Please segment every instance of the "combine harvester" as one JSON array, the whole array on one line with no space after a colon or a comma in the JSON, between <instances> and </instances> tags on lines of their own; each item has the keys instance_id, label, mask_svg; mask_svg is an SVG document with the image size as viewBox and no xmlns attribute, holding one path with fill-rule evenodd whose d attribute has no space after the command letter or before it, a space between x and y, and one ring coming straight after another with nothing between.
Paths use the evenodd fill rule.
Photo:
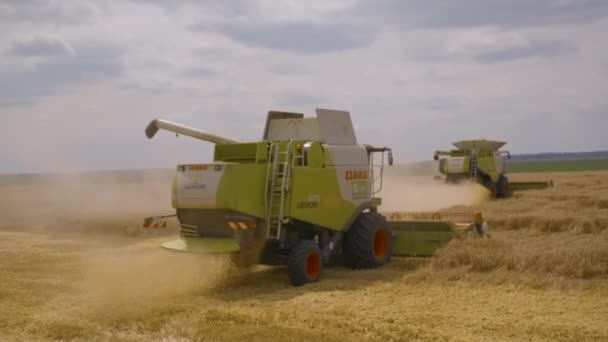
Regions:
<instances>
[{"instance_id":1,"label":"combine harvester","mask_svg":"<svg viewBox=\"0 0 608 342\"><path fill-rule=\"evenodd\" d=\"M158 119L152 121L145 130L150 139L161 129L215 143L214 162L178 165L173 183L172 202L180 227L180 238L162 246L173 250L231 254L236 264L245 266L256 263L276 265L285 263L291 283L297 286L316 281L324 267L334 255L341 254L348 266L357 269L375 268L389 262L392 255L432 255L436 249L454 237L483 231L485 226L481 214L399 213L380 213L381 198L374 196L381 190L385 158L391 166L393 161L391 148L358 144L349 112L317 108L317 118L304 118L304 114L272 111L268 113L262 141L244 142ZM144 227L164 227L166 216L146 218Z\"/></svg>"},{"instance_id":2,"label":"combine harvester","mask_svg":"<svg viewBox=\"0 0 608 342\"><path fill-rule=\"evenodd\" d=\"M521 182L510 182L505 175L505 159L510 159L510 153L507 151L500 151L500 148L506 144L506 142L481 139L477 140L465 140L453 143L458 149L447 151L435 151L434 155L434 159L439 161L439 172L445 175L445 179L446 183L458 183L470 180L479 183L489 190L492 198L505 198L510 196L513 191L535 189L542 189L553 186L553 181Z\"/></svg>"}]
</instances>

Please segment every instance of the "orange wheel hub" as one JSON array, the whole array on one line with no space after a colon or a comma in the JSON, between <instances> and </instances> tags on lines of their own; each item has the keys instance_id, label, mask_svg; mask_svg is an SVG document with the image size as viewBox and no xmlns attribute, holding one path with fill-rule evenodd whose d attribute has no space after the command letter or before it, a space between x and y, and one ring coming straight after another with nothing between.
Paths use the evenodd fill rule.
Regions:
<instances>
[{"instance_id":1,"label":"orange wheel hub","mask_svg":"<svg viewBox=\"0 0 608 342\"><path fill-rule=\"evenodd\" d=\"M378 227L374 233L373 242L373 247L374 255L378 258L384 258L388 251L388 239L386 231L382 227Z\"/></svg>"},{"instance_id":2,"label":"orange wheel hub","mask_svg":"<svg viewBox=\"0 0 608 342\"><path fill-rule=\"evenodd\" d=\"M319 273L320 267L320 259L319 255L315 252L309 252L309 253L306 258L306 273L309 278L312 279L316 278Z\"/></svg>"}]
</instances>

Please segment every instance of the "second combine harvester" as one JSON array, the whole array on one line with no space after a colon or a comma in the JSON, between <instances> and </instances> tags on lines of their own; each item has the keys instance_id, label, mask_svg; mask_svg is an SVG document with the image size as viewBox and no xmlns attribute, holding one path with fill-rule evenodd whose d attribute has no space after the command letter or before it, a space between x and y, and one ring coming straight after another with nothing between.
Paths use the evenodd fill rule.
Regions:
<instances>
[{"instance_id":1,"label":"second combine harvester","mask_svg":"<svg viewBox=\"0 0 608 342\"><path fill-rule=\"evenodd\" d=\"M501 151L500 148L504 146L507 142L482 139L476 140L464 140L452 143L457 149L446 151L437 150L434 154L434 159L439 161L439 172L445 175L445 182L454 184L469 180L479 183L490 191L492 198L506 198L510 196L514 190L542 189L553 186L553 181L528 181L510 182L506 175L506 160L511 158L509 151Z\"/></svg>"},{"instance_id":2,"label":"second combine harvester","mask_svg":"<svg viewBox=\"0 0 608 342\"><path fill-rule=\"evenodd\" d=\"M152 121L146 129L147 138L151 138L161 129L215 143L214 163L178 165L173 185L172 200L180 226L180 239L164 244L165 248L177 250L232 253L238 263L287 264L289 279L294 286L317 281L323 267L334 254L341 254L350 267L358 269L378 267L388 262L395 251L401 255L430 255L439 246L451 239L457 231L472 229L475 219L473 214L456 217L468 222L460 226L437 214L417 216L412 219L421 224L412 225L412 221L399 221L412 216L402 213L382 214L377 210L382 201L376 195L382 187L384 161L393 164L391 148L359 144L356 138L349 112L317 108L317 118L305 118L303 114L273 111L268 113L262 141L244 142L158 119ZM476 221L478 229L483 222L479 214ZM158 217L146 219L149 226Z\"/></svg>"}]
</instances>

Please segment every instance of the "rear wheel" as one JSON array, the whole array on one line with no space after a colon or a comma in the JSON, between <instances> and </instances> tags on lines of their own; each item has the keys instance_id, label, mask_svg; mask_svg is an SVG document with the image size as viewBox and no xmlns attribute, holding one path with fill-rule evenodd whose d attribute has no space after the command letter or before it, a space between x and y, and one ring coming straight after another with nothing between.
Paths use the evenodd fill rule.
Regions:
<instances>
[{"instance_id":1,"label":"rear wheel","mask_svg":"<svg viewBox=\"0 0 608 342\"><path fill-rule=\"evenodd\" d=\"M291 284L295 286L300 286L309 283L317 281L319 277L322 267L322 261L320 249L316 243L310 240L301 240L290 252L288 258L288 273Z\"/></svg>"},{"instance_id":2,"label":"rear wheel","mask_svg":"<svg viewBox=\"0 0 608 342\"><path fill-rule=\"evenodd\" d=\"M490 192L490 198L492 199L496 199L497 197L497 184L496 184L488 177L487 177L483 179L482 183L485 188Z\"/></svg>"},{"instance_id":3,"label":"rear wheel","mask_svg":"<svg viewBox=\"0 0 608 342\"><path fill-rule=\"evenodd\" d=\"M510 191L508 178L503 175L501 175L498 180L497 184L496 185L496 198L505 198L510 196Z\"/></svg>"},{"instance_id":4,"label":"rear wheel","mask_svg":"<svg viewBox=\"0 0 608 342\"><path fill-rule=\"evenodd\" d=\"M344 240L344 253L347 265L355 269L361 269L374 268L385 264L390 260L392 253L392 231L383 216L377 213L370 212L361 214L350 229L345 235Z\"/></svg>"}]
</instances>

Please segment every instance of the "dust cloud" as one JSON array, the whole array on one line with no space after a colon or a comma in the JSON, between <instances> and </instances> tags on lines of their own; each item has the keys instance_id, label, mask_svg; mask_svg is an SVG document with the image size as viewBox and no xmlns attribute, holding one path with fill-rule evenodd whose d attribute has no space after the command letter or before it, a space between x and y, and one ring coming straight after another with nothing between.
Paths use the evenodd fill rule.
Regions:
<instances>
[{"instance_id":1,"label":"dust cloud","mask_svg":"<svg viewBox=\"0 0 608 342\"><path fill-rule=\"evenodd\" d=\"M96 174L68 174L49 176L15 176L7 181L5 175L0 188L0 213L5 218L0 225L0 230L17 231L33 231L47 233L94 233L105 234L130 232L138 229L144 217L149 216L172 213L170 198L170 174L161 173L148 175L139 173L133 172L111 172Z\"/></svg>"},{"instance_id":2,"label":"dust cloud","mask_svg":"<svg viewBox=\"0 0 608 342\"><path fill-rule=\"evenodd\" d=\"M80 290L88 299L88 310L96 314L128 314L142 309L146 307L161 305L184 296L191 296L205 293L222 286L231 276L229 258L224 256L205 255L173 252L164 250L157 245L143 248L132 247L115 250L98 251L85 257L83 261L84 278L80 285Z\"/></svg>"},{"instance_id":3,"label":"dust cloud","mask_svg":"<svg viewBox=\"0 0 608 342\"><path fill-rule=\"evenodd\" d=\"M74 304L52 310L57 315L79 316L84 315L94 320L112 321L151 313L156 308L166 306L186 296L191 296L220 288L235 275L229 257L173 252L160 248L161 243L178 238L176 219L169 219L167 229L142 229L143 217L174 213L170 203L171 193L171 173L163 171L146 176L140 172L109 172L95 175L85 174L70 174L54 176L38 176L0 184L0 212L5 218L0 224L0 232L17 236L31 246L45 244L58 245L43 252L48 257L63 259L70 264L70 273L74 280L68 297L64 301Z\"/></svg>"},{"instance_id":4,"label":"dust cloud","mask_svg":"<svg viewBox=\"0 0 608 342\"><path fill-rule=\"evenodd\" d=\"M382 199L382 211L399 211L404 212L437 211L457 206L477 206L487 199L489 194L483 187L475 183L465 183L457 185L447 184L441 179L434 179L433 173L426 170L423 172L413 172L407 169L398 167L391 169L386 169L384 177L383 187L379 195Z\"/></svg>"}]
</instances>

